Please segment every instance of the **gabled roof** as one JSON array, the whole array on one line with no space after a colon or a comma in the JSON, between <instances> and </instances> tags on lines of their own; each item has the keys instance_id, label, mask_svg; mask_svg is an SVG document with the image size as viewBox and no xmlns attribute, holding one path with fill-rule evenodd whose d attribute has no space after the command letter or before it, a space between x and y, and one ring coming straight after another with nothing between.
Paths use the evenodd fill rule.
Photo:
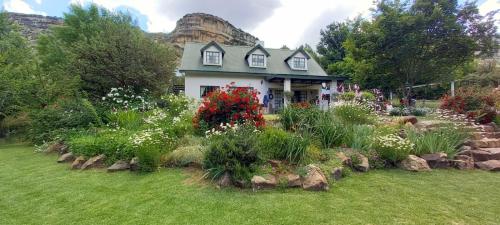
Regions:
<instances>
[{"instance_id":1,"label":"gabled roof","mask_svg":"<svg viewBox=\"0 0 500 225\"><path fill-rule=\"evenodd\" d=\"M223 55L225 54L225 50L216 42L214 41L212 41L210 42L200 49L201 54L203 55L203 52L209 48L209 47L213 46L217 48L222 54Z\"/></svg>"},{"instance_id":2,"label":"gabled roof","mask_svg":"<svg viewBox=\"0 0 500 225\"><path fill-rule=\"evenodd\" d=\"M255 50L260 49L266 56L267 57L271 56L270 55L269 53L262 45L258 44L257 45L248 51L245 57L245 59L249 57Z\"/></svg>"},{"instance_id":3,"label":"gabled roof","mask_svg":"<svg viewBox=\"0 0 500 225\"><path fill-rule=\"evenodd\" d=\"M270 55L267 59L267 64L265 69L248 66L248 62L244 57L255 47L251 46L238 46L220 45L225 51L225 55L221 66L208 66L203 64L203 59L199 51L207 44L199 43L186 43L184 49L180 69L179 67L180 72L193 71L205 72L232 73L237 73L266 76L276 76L278 75L298 77L303 76L329 76L314 59L307 60L307 66L308 70L292 70L289 66L285 59L297 51L286 49L280 49L264 48Z\"/></svg>"},{"instance_id":4,"label":"gabled roof","mask_svg":"<svg viewBox=\"0 0 500 225\"><path fill-rule=\"evenodd\" d=\"M287 57L284 61L287 61L298 53L300 52L304 55L305 55L307 59L310 59L310 57L308 53L304 50L302 46L300 47Z\"/></svg>"}]
</instances>

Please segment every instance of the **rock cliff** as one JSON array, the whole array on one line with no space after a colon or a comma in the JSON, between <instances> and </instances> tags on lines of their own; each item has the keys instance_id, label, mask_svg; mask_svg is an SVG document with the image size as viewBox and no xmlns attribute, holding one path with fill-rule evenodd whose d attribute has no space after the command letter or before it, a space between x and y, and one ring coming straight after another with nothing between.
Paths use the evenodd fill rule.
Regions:
<instances>
[{"instance_id":1,"label":"rock cliff","mask_svg":"<svg viewBox=\"0 0 500 225\"><path fill-rule=\"evenodd\" d=\"M187 14L178 20L174 30L165 37L167 41L182 48L186 42L199 42L206 43L213 41L229 45L254 45L258 39L250 34L240 29L235 27L227 21L221 18L211 15L203 13L193 13L191 14Z\"/></svg>"},{"instance_id":2,"label":"rock cliff","mask_svg":"<svg viewBox=\"0 0 500 225\"><path fill-rule=\"evenodd\" d=\"M41 33L47 30L50 26L55 25L61 25L63 22L62 18L46 16L38 15L27 14L17 13L8 13L8 18L18 23L21 27L21 32L29 41L34 42Z\"/></svg>"},{"instance_id":3,"label":"rock cliff","mask_svg":"<svg viewBox=\"0 0 500 225\"><path fill-rule=\"evenodd\" d=\"M187 14L177 21L175 29L170 34L160 33L149 33L148 35L157 41L170 43L182 50L186 42L199 42L206 43L213 41L229 45L254 45L258 39L250 34L240 29L235 27L227 21L221 18L212 15L201 13ZM32 43L38 36L38 35L46 30L52 25L59 25L63 23L62 18L16 13L8 13L8 17L22 26L22 32Z\"/></svg>"}]
</instances>

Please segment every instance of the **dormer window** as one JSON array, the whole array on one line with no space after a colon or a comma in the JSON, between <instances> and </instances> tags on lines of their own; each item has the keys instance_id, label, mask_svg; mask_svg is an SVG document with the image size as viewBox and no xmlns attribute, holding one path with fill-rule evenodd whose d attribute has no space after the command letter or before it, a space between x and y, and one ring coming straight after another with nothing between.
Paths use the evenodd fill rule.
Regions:
<instances>
[{"instance_id":1,"label":"dormer window","mask_svg":"<svg viewBox=\"0 0 500 225\"><path fill-rule=\"evenodd\" d=\"M294 69L306 69L306 59L302 57L293 57L293 65Z\"/></svg>"},{"instance_id":2,"label":"dormer window","mask_svg":"<svg viewBox=\"0 0 500 225\"><path fill-rule=\"evenodd\" d=\"M220 52L214 51L206 51L205 54L205 59L206 64L216 65L220 65L221 64L220 61L221 56Z\"/></svg>"},{"instance_id":3,"label":"dormer window","mask_svg":"<svg viewBox=\"0 0 500 225\"><path fill-rule=\"evenodd\" d=\"M265 55L261 54L252 54L251 57L251 66L256 67L265 67Z\"/></svg>"},{"instance_id":4,"label":"dormer window","mask_svg":"<svg viewBox=\"0 0 500 225\"><path fill-rule=\"evenodd\" d=\"M203 64L205 65L214 66L212 65L218 66L222 66L223 59L225 52L223 48L218 44L216 42L212 41L200 49L201 55L203 59Z\"/></svg>"}]
</instances>

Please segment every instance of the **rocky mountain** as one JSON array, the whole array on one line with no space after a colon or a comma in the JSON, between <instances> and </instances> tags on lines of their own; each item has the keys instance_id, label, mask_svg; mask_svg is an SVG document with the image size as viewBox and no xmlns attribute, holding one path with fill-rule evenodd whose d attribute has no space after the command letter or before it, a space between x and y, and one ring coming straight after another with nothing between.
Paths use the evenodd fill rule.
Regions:
<instances>
[{"instance_id":1,"label":"rocky mountain","mask_svg":"<svg viewBox=\"0 0 500 225\"><path fill-rule=\"evenodd\" d=\"M165 37L167 41L182 48L186 42L198 42L207 43L211 41L215 41L219 43L230 45L254 45L258 39L250 34L238 28L237 28L227 21L219 17L203 13L190 13L192 14L187 14L177 21L175 29Z\"/></svg>"},{"instance_id":2,"label":"rocky mountain","mask_svg":"<svg viewBox=\"0 0 500 225\"><path fill-rule=\"evenodd\" d=\"M37 39L38 35L47 30L50 26L55 25L61 25L63 22L62 18L38 15L29 14L15 13L8 13L8 18L18 23L21 27L21 32L29 41L33 42Z\"/></svg>"},{"instance_id":3,"label":"rocky mountain","mask_svg":"<svg viewBox=\"0 0 500 225\"><path fill-rule=\"evenodd\" d=\"M167 34L163 33L150 33L149 35L157 41L170 43L182 50L186 42L198 42L207 43L211 41L216 41L223 44L232 45L254 45L258 39L250 34L234 26L226 20L212 15L201 13L187 14L177 21L176 27L172 32ZM39 34L47 30L52 25L59 25L63 23L62 18L16 13L7 13L10 19L22 25L22 33L31 41L35 41Z\"/></svg>"}]
</instances>

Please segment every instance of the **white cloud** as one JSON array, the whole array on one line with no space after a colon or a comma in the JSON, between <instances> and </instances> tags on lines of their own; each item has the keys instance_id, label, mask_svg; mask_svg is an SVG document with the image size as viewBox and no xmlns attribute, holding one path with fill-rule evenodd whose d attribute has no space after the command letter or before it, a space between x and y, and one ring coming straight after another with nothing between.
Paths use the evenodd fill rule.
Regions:
<instances>
[{"instance_id":1,"label":"white cloud","mask_svg":"<svg viewBox=\"0 0 500 225\"><path fill-rule=\"evenodd\" d=\"M9 12L13 12L29 14L33 14L46 15L46 13L41 11L35 11L29 4L22 0L5 0L4 4L3 5L4 9Z\"/></svg>"},{"instance_id":2,"label":"white cloud","mask_svg":"<svg viewBox=\"0 0 500 225\"><path fill-rule=\"evenodd\" d=\"M485 2L478 6L478 7L480 14L484 15L491 11L498 10L500 9L500 0L486 0ZM499 26L500 26L500 12L498 12L495 16L494 18L496 19L496 25Z\"/></svg>"},{"instance_id":3,"label":"white cloud","mask_svg":"<svg viewBox=\"0 0 500 225\"><path fill-rule=\"evenodd\" d=\"M310 0L304 1L286 0L282 0L282 7L276 10L273 16L261 23L257 28L250 32L255 35L265 42L266 47L280 47L284 44L291 48L294 48L306 42L314 47L319 39L319 33L321 28L326 27L326 25L335 21L342 21L348 18L352 18L360 14L367 14L372 6L372 0L358 0L354 1L336 0Z\"/></svg>"},{"instance_id":4,"label":"white cloud","mask_svg":"<svg viewBox=\"0 0 500 225\"><path fill-rule=\"evenodd\" d=\"M35 2L39 5L43 4L42 3L42 0L35 0Z\"/></svg>"}]
</instances>

